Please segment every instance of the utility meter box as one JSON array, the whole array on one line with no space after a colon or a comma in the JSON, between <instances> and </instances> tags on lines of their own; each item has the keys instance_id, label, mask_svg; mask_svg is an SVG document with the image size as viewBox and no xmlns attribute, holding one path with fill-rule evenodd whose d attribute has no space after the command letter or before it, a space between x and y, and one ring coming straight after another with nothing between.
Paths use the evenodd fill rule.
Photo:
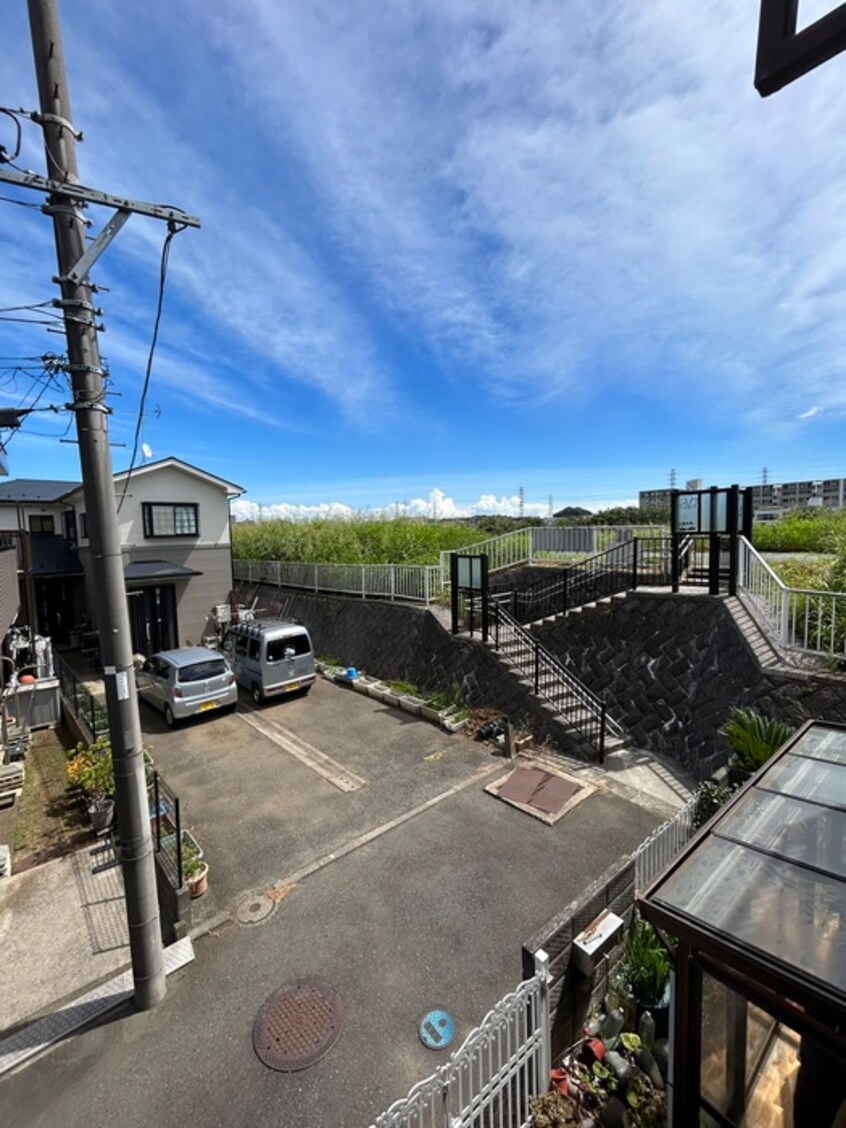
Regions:
<instances>
[{"instance_id":1,"label":"utility meter box","mask_svg":"<svg viewBox=\"0 0 846 1128\"><path fill-rule=\"evenodd\" d=\"M609 910L604 910L573 941L573 964L586 978L592 975L597 963L619 940L624 926L624 920Z\"/></svg>"}]
</instances>

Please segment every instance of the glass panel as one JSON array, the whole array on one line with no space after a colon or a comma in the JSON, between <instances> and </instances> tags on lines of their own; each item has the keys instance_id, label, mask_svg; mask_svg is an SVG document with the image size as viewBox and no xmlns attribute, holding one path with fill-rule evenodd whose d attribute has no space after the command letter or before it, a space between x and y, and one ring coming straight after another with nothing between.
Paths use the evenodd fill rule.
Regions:
<instances>
[{"instance_id":1,"label":"glass panel","mask_svg":"<svg viewBox=\"0 0 846 1128\"><path fill-rule=\"evenodd\" d=\"M653 899L692 916L703 923L812 976L838 990L846 992L846 926L846 883L809 871L789 862L770 858L745 847L728 843L716 836L706 839L690 857L658 887Z\"/></svg>"},{"instance_id":2,"label":"glass panel","mask_svg":"<svg viewBox=\"0 0 846 1128\"><path fill-rule=\"evenodd\" d=\"M846 878L846 820L840 812L795 799L752 788L719 824L714 833L742 840L746 844L782 854L798 862L811 864L837 877Z\"/></svg>"},{"instance_id":3,"label":"glass panel","mask_svg":"<svg viewBox=\"0 0 846 1128\"><path fill-rule=\"evenodd\" d=\"M223 658L201 661L178 669L178 682L185 684L199 681L225 674L228 668Z\"/></svg>"},{"instance_id":4,"label":"glass panel","mask_svg":"<svg viewBox=\"0 0 846 1128\"><path fill-rule=\"evenodd\" d=\"M819 760L785 754L769 768L759 782L761 787L784 794L828 804L846 809L846 765L832 764Z\"/></svg>"},{"instance_id":5,"label":"glass panel","mask_svg":"<svg viewBox=\"0 0 846 1128\"><path fill-rule=\"evenodd\" d=\"M790 749L793 754L833 761L846 764L846 731L832 730L814 727L808 730L806 734Z\"/></svg>"}]
</instances>

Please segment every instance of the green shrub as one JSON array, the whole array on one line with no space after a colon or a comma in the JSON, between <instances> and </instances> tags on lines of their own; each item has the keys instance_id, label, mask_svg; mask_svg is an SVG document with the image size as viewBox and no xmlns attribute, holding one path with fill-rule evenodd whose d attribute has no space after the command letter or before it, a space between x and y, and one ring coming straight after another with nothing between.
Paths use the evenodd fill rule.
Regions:
<instances>
[{"instance_id":1,"label":"green shrub","mask_svg":"<svg viewBox=\"0 0 846 1128\"><path fill-rule=\"evenodd\" d=\"M694 830L701 828L725 804L736 789L735 787L729 784L720 784L711 780L701 783L695 793L695 804L693 809L692 824Z\"/></svg>"},{"instance_id":2,"label":"green shrub","mask_svg":"<svg viewBox=\"0 0 846 1128\"><path fill-rule=\"evenodd\" d=\"M766 717L750 709L736 708L731 711L730 716L719 731L726 736L732 755L732 763L742 771L756 772L792 734L793 730L791 726L775 718Z\"/></svg>"}]
</instances>

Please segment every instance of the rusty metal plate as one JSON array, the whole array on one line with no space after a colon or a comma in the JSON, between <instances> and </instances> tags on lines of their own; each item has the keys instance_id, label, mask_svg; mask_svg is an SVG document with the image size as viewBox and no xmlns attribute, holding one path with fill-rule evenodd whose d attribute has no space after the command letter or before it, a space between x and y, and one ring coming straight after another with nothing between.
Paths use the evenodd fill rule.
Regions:
<instances>
[{"instance_id":1,"label":"rusty metal plate","mask_svg":"<svg viewBox=\"0 0 846 1128\"><path fill-rule=\"evenodd\" d=\"M292 1072L307 1068L321 1059L334 1045L342 1030L344 1015L344 1003L330 983L318 978L308 978L280 988L269 996L256 1017L253 1028L253 1046L258 1057L266 1066L277 1071Z\"/></svg>"}]
</instances>

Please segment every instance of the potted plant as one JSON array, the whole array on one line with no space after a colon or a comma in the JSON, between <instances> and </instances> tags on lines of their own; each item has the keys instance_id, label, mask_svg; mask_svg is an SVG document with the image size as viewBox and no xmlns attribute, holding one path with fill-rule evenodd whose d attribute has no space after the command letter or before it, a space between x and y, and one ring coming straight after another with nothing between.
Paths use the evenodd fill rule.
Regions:
<instances>
[{"instance_id":1,"label":"potted plant","mask_svg":"<svg viewBox=\"0 0 846 1128\"><path fill-rule=\"evenodd\" d=\"M114 798L115 790L111 749L108 737L102 737L88 746L80 742L70 753L66 769L66 777L69 785L81 789L93 828L98 835L108 829L114 819Z\"/></svg>"},{"instance_id":2,"label":"potted plant","mask_svg":"<svg viewBox=\"0 0 846 1128\"><path fill-rule=\"evenodd\" d=\"M719 731L726 737L731 753L729 764L729 782L742 783L763 766L786 740L792 735L793 729L783 721L757 713L753 710L736 707L731 711L728 719Z\"/></svg>"},{"instance_id":3,"label":"potted plant","mask_svg":"<svg viewBox=\"0 0 846 1128\"><path fill-rule=\"evenodd\" d=\"M195 840L183 841L182 856L182 866L183 878L188 888L190 897L194 900L206 893L208 888L208 876L209 868L202 856L202 852L196 844Z\"/></svg>"},{"instance_id":4,"label":"potted plant","mask_svg":"<svg viewBox=\"0 0 846 1128\"><path fill-rule=\"evenodd\" d=\"M669 1023L669 1000L670 964L668 955L652 925L635 914L626 934L623 956L618 972L618 982L632 994L636 1005L636 1022L646 1010L651 1012L659 1037L666 1037Z\"/></svg>"}]
</instances>

